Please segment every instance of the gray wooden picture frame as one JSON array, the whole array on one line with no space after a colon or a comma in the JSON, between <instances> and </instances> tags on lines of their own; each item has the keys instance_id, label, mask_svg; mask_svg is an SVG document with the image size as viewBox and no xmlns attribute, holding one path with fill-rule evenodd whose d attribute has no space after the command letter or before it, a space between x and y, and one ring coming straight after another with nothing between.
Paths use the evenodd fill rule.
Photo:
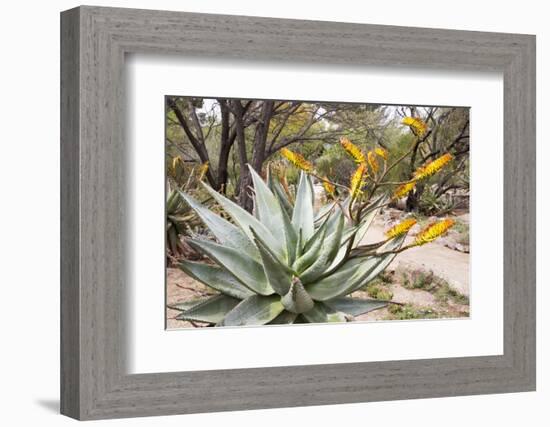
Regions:
<instances>
[{"instance_id":1,"label":"gray wooden picture frame","mask_svg":"<svg viewBox=\"0 0 550 427\"><path fill-rule=\"evenodd\" d=\"M262 18L80 6L61 13L61 413L81 420L237 410L526 391L535 389L535 36L525 35ZM324 64L404 66L457 70L486 70L504 73L504 355L494 356L183 372L128 375L126 371L125 283L127 278L125 204L127 150L124 137L124 54L137 52L194 56Z\"/></svg>"}]
</instances>

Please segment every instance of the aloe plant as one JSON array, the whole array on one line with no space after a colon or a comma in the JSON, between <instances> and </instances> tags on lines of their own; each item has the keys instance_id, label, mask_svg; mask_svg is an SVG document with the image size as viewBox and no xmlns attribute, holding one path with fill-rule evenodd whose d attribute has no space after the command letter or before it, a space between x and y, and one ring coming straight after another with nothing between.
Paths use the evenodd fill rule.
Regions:
<instances>
[{"instance_id":1,"label":"aloe plant","mask_svg":"<svg viewBox=\"0 0 550 427\"><path fill-rule=\"evenodd\" d=\"M230 217L230 221L213 212L184 192L180 192L181 196L197 214L215 237L215 241L197 237L187 239L188 244L211 259L212 264L183 260L178 266L191 277L219 292L217 296L207 297L172 307L181 311L177 319L223 326L335 322L351 321L356 316L387 306L388 301L354 298L349 295L370 282L383 271L402 248L405 236L399 233L375 245L359 245L379 209L387 200L382 196L361 212L361 216L352 222L347 215L350 201L329 203L316 214L313 207L314 198L311 177L302 172L293 204L287 196L279 182L268 176L267 183L251 168L255 202L253 215L205 184L205 188Z\"/></svg>"},{"instance_id":2,"label":"aloe plant","mask_svg":"<svg viewBox=\"0 0 550 427\"><path fill-rule=\"evenodd\" d=\"M194 251L182 242L181 237L190 234L190 229L201 223L196 217L196 214L192 211L181 197L179 191L171 188L169 183L168 188L166 202L166 243L169 256L175 258L179 258L184 255L188 255Z\"/></svg>"}]
</instances>

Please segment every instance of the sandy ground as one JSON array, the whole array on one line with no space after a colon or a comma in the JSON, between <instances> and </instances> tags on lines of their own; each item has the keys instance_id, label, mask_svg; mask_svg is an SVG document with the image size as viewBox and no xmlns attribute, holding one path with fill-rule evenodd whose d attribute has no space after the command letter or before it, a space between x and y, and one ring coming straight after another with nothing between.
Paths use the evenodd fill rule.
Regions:
<instances>
[{"instance_id":1,"label":"sandy ground","mask_svg":"<svg viewBox=\"0 0 550 427\"><path fill-rule=\"evenodd\" d=\"M179 302L188 301L198 298L214 294L214 292L204 285L191 278L178 268L167 268L167 302L168 306ZM175 318L180 312L177 310L167 308L167 329L181 328L193 326L189 322L177 320Z\"/></svg>"},{"instance_id":2,"label":"sandy ground","mask_svg":"<svg viewBox=\"0 0 550 427\"><path fill-rule=\"evenodd\" d=\"M392 263L391 267L395 269L399 266L409 269L416 269L421 268L432 271L438 276L446 280L451 286L464 295L469 296L470 292L470 281L469 254L450 249L436 242L409 249L397 255ZM366 237L362 243L372 243L380 241L384 238L384 230L390 227L384 225L381 221L375 221L370 227ZM414 238L409 236L406 241L407 244L412 242Z\"/></svg>"}]
</instances>

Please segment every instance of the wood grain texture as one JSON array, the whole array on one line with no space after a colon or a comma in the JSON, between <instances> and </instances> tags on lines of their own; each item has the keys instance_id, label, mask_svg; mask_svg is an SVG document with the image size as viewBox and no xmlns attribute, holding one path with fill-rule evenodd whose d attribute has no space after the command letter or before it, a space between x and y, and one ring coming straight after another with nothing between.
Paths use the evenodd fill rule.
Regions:
<instances>
[{"instance_id":1,"label":"wood grain texture","mask_svg":"<svg viewBox=\"0 0 550 427\"><path fill-rule=\"evenodd\" d=\"M61 412L76 418L80 412L80 384L79 380L80 368L79 347L80 301L79 274L79 165L79 68L79 10L67 11L61 23L61 78L62 98L60 115L61 119L60 135L61 139L60 162L62 166L61 187L61 240L60 244L61 252L61 335L60 339L61 353Z\"/></svg>"},{"instance_id":2,"label":"wood grain texture","mask_svg":"<svg viewBox=\"0 0 550 427\"><path fill-rule=\"evenodd\" d=\"M62 13L62 138L61 142L62 178L62 332L62 365L61 388L62 413L78 419L92 419L238 410L535 390L535 36L232 16L91 7L82 7ZM125 227L128 149L124 135L124 55L128 53L170 54L219 59L286 61L305 67L316 62L325 67L375 65L444 69L502 71L504 78L504 187L504 355L498 356L208 371L128 375L125 368L126 349L125 296L130 273L126 255L130 237Z\"/></svg>"}]
</instances>

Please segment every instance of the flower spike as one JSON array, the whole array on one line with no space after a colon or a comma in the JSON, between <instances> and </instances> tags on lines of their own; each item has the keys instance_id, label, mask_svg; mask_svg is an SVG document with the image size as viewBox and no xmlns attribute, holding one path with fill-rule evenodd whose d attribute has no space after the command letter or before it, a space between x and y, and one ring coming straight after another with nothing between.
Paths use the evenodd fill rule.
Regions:
<instances>
[{"instance_id":1,"label":"flower spike","mask_svg":"<svg viewBox=\"0 0 550 427\"><path fill-rule=\"evenodd\" d=\"M424 179L433 175L443 168L443 167L453 159L452 154L447 153L433 161L428 163L425 165L420 167L415 171L414 176L415 180L419 180Z\"/></svg>"},{"instance_id":2,"label":"flower spike","mask_svg":"<svg viewBox=\"0 0 550 427\"><path fill-rule=\"evenodd\" d=\"M340 142L342 146L354 160L357 163L363 163L367 160L366 159L365 155L359 147L352 143L349 139L345 137L341 137Z\"/></svg>"},{"instance_id":3,"label":"flower spike","mask_svg":"<svg viewBox=\"0 0 550 427\"><path fill-rule=\"evenodd\" d=\"M414 245L417 246L425 244L431 242L445 233L455 224L455 221L451 219L446 219L441 221L433 223L428 226L417 235L414 242Z\"/></svg>"},{"instance_id":4,"label":"flower spike","mask_svg":"<svg viewBox=\"0 0 550 427\"><path fill-rule=\"evenodd\" d=\"M199 181L202 181L204 178L209 168L209 161L206 161L206 162L202 164L199 170Z\"/></svg>"},{"instance_id":5,"label":"flower spike","mask_svg":"<svg viewBox=\"0 0 550 427\"><path fill-rule=\"evenodd\" d=\"M368 163L373 173L374 174L378 173L379 167L375 153L373 151L369 151L367 155L367 157Z\"/></svg>"},{"instance_id":6,"label":"flower spike","mask_svg":"<svg viewBox=\"0 0 550 427\"><path fill-rule=\"evenodd\" d=\"M414 181L412 182L405 183L396 188L393 197L395 199L399 199L406 196L407 194L415 188L416 183Z\"/></svg>"},{"instance_id":7,"label":"flower spike","mask_svg":"<svg viewBox=\"0 0 550 427\"><path fill-rule=\"evenodd\" d=\"M375 153L379 156L385 160L387 160L388 156L387 150L381 147L376 147L374 150Z\"/></svg>"},{"instance_id":8,"label":"flower spike","mask_svg":"<svg viewBox=\"0 0 550 427\"><path fill-rule=\"evenodd\" d=\"M365 183L365 179L367 171L366 172L367 167L366 163L361 163L353 174L350 181L350 194L352 199L356 197L357 195L361 193L361 189Z\"/></svg>"},{"instance_id":9,"label":"flower spike","mask_svg":"<svg viewBox=\"0 0 550 427\"><path fill-rule=\"evenodd\" d=\"M335 195L335 186L325 177L322 182L323 187L328 196L334 197Z\"/></svg>"},{"instance_id":10,"label":"flower spike","mask_svg":"<svg viewBox=\"0 0 550 427\"><path fill-rule=\"evenodd\" d=\"M408 218L399 223L391 228L385 232L386 237L389 239L401 236L407 233L417 222L414 218Z\"/></svg>"},{"instance_id":11,"label":"flower spike","mask_svg":"<svg viewBox=\"0 0 550 427\"><path fill-rule=\"evenodd\" d=\"M405 117L402 121L401 123L410 127L414 134L420 137L424 136L427 132L428 127L424 121L418 118L412 117Z\"/></svg>"},{"instance_id":12,"label":"flower spike","mask_svg":"<svg viewBox=\"0 0 550 427\"><path fill-rule=\"evenodd\" d=\"M303 156L298 153L293 152L286 148L282 148L280 151L283 156L298 168L306 172L312 172L314 168L312 164L306 160L305 160Z\"/></svg>"}]
</instances>

